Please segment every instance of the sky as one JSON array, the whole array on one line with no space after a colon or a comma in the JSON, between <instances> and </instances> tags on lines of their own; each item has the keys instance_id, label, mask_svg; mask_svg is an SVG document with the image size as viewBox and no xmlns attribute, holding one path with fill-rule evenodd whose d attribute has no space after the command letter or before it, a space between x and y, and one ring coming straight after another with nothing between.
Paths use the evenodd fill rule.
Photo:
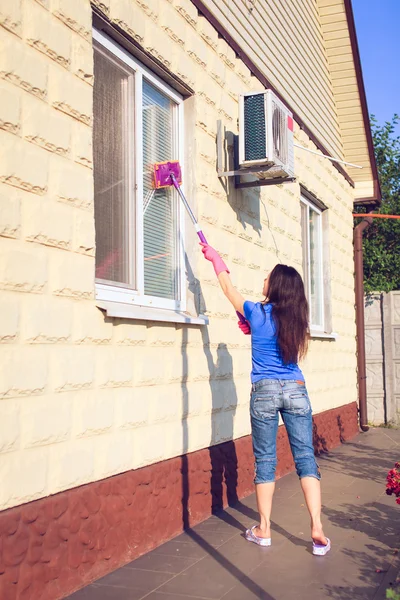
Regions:
<instances>
[{"instance_id":1,"label":"sky","mask_svg":"<svg viewBox=\"0 0 400 600\"><path fill-rule=\"evenodd\" d=\"M369 112L375 115L380 123L390 120L394 113L400 114L400 0L352 0L355 21L365 87Z\"/></svg>"}]
</instances>

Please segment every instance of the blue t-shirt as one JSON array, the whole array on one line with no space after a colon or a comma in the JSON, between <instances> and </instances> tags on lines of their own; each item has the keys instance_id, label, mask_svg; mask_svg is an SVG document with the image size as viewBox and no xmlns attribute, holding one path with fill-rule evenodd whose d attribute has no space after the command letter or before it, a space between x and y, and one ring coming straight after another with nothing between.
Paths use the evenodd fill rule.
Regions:
<instances>
[{"instance_id":1,"label":"blue t-shirt","mask_svg":"<svg viewBox=\"0 0 400 600\"><path fill-rule=\"evenodd\" d=\"M268 304L254 303L247 300L244 304L244 313L251 326L252 342L252 366L251 381L254 383L262 379L279 379L304 381L304 377L301 370L297 364L284 364L281 355L276 336L276 330L272 315L272 305Z\"/></svg>"}]
</instances>

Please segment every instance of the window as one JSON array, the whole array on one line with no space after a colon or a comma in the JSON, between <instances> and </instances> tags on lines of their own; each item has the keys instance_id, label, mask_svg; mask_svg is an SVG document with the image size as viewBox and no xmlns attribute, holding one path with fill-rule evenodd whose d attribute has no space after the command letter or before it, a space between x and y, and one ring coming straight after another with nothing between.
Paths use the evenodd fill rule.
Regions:
<instances>
[{"instance_id":1,"label":"window","mask_svg":"<svg viewBox=\"0 0 400 600\"><path fill-rule=\"evenodd\" d=\"M324 299L323 244L323 218L322 211L305 198L301 197L301 225L302 229L303 263L304 283L310 311L310 325L311 331L325 331Z\"/></svg>"},{"instance_id":2,"label":"window","mask_svg":"<svg viewBox=\"0 0 400 600\"><path fill-rule=\"evenodd\" d=\"M162 309L185 310L185 294L183 260L183 214L176 191L172 188L154 190L152 184L153 163L171 160L182 160L181 142L183 114L182 97L124 50L103 34L94 30L94 71L95 75L94 94L94 203L96 238L96 293L97 299Z\"/></svg>"}]
</instances>

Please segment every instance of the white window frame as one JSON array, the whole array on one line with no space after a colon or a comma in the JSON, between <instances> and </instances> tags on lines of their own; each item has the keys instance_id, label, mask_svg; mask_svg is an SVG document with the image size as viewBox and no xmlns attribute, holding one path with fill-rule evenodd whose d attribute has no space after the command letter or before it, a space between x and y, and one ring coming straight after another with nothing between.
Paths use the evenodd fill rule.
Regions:
<instances>
[{"instance_id":1,"label":"white window frame","mask_svg":"<svg viewBox=\"0 0 400 600\"><path fill-rule=\"evenodd\" d=\"M100 31L93 29L93 39L131 69L134 73L134 100L135 104L134 123L134 142L135 170L137 175L135 183L135 229L134 233L135 249L129 252L132 261L132 253L135 257L136 289L130 289L120 284L106 283L102 280L96 280L95 287L97 301L108 303L130 304L134 306L182 312L186 310L186 293L184 241L185 237L185 227L184 210L176 192L177 200L177 213L178 229L177 252L179 264L179 273L178 280L179 292L178 299L168 299L145 295L144 290L143 197L143 181L140 175L143 171L142 126L142 84L144 79L158 89L176 104L176 117L174 121L174 135L178 148L178 157L182 170L182 176L184 182L184 168L183 135L184 128L183 97L138 61L129 53L109 37Z\"/></svg>"},{"instance_id":2,"label":"white window frame","mask_svg":"<svg viewBox=\"0 0 400 600\"><path fill-rule=\"evenodd\" d=\"M306 261L303 253L303 269L306 265L307 271L305 278L307 282L307 297L309 305L309 309L310 327L311 333L325 333L325 300L324 296L325 292L324 287L324 264L323 241L323 211L302 195L300 200L301 204L307 207L307 216L306 220L307 236L307 240L302 239L302 245L307 242L307 248ZM320 222L319 227L318 241L319 265L319 274L321 294L321 299L320 303L321 309L322 324L319 325L312 322L311 295L311 286L310 259L311 251L310 228L310 210L312 210L319 215Z\"/></svg>"}]
</instances>

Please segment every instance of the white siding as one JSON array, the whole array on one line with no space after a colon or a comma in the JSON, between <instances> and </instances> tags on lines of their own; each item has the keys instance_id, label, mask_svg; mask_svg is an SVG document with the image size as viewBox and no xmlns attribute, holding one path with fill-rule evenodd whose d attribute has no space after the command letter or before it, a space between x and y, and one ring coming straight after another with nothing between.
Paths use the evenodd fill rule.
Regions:
<instances>
[{"instance_id":1,"label":"white siding","mask_svg":"<svg viewBox=\"0 0 400 600\"><path fill-rule=\"evenodd\" d=\"M343 150L332 85L319 16L317 3L313 0L287 0L283 2L276 0L265 0L256 2L251 12L242 0L203 0L207 7L279 92L332 154L343 157Z\"/></svg>"}]
</instances>

